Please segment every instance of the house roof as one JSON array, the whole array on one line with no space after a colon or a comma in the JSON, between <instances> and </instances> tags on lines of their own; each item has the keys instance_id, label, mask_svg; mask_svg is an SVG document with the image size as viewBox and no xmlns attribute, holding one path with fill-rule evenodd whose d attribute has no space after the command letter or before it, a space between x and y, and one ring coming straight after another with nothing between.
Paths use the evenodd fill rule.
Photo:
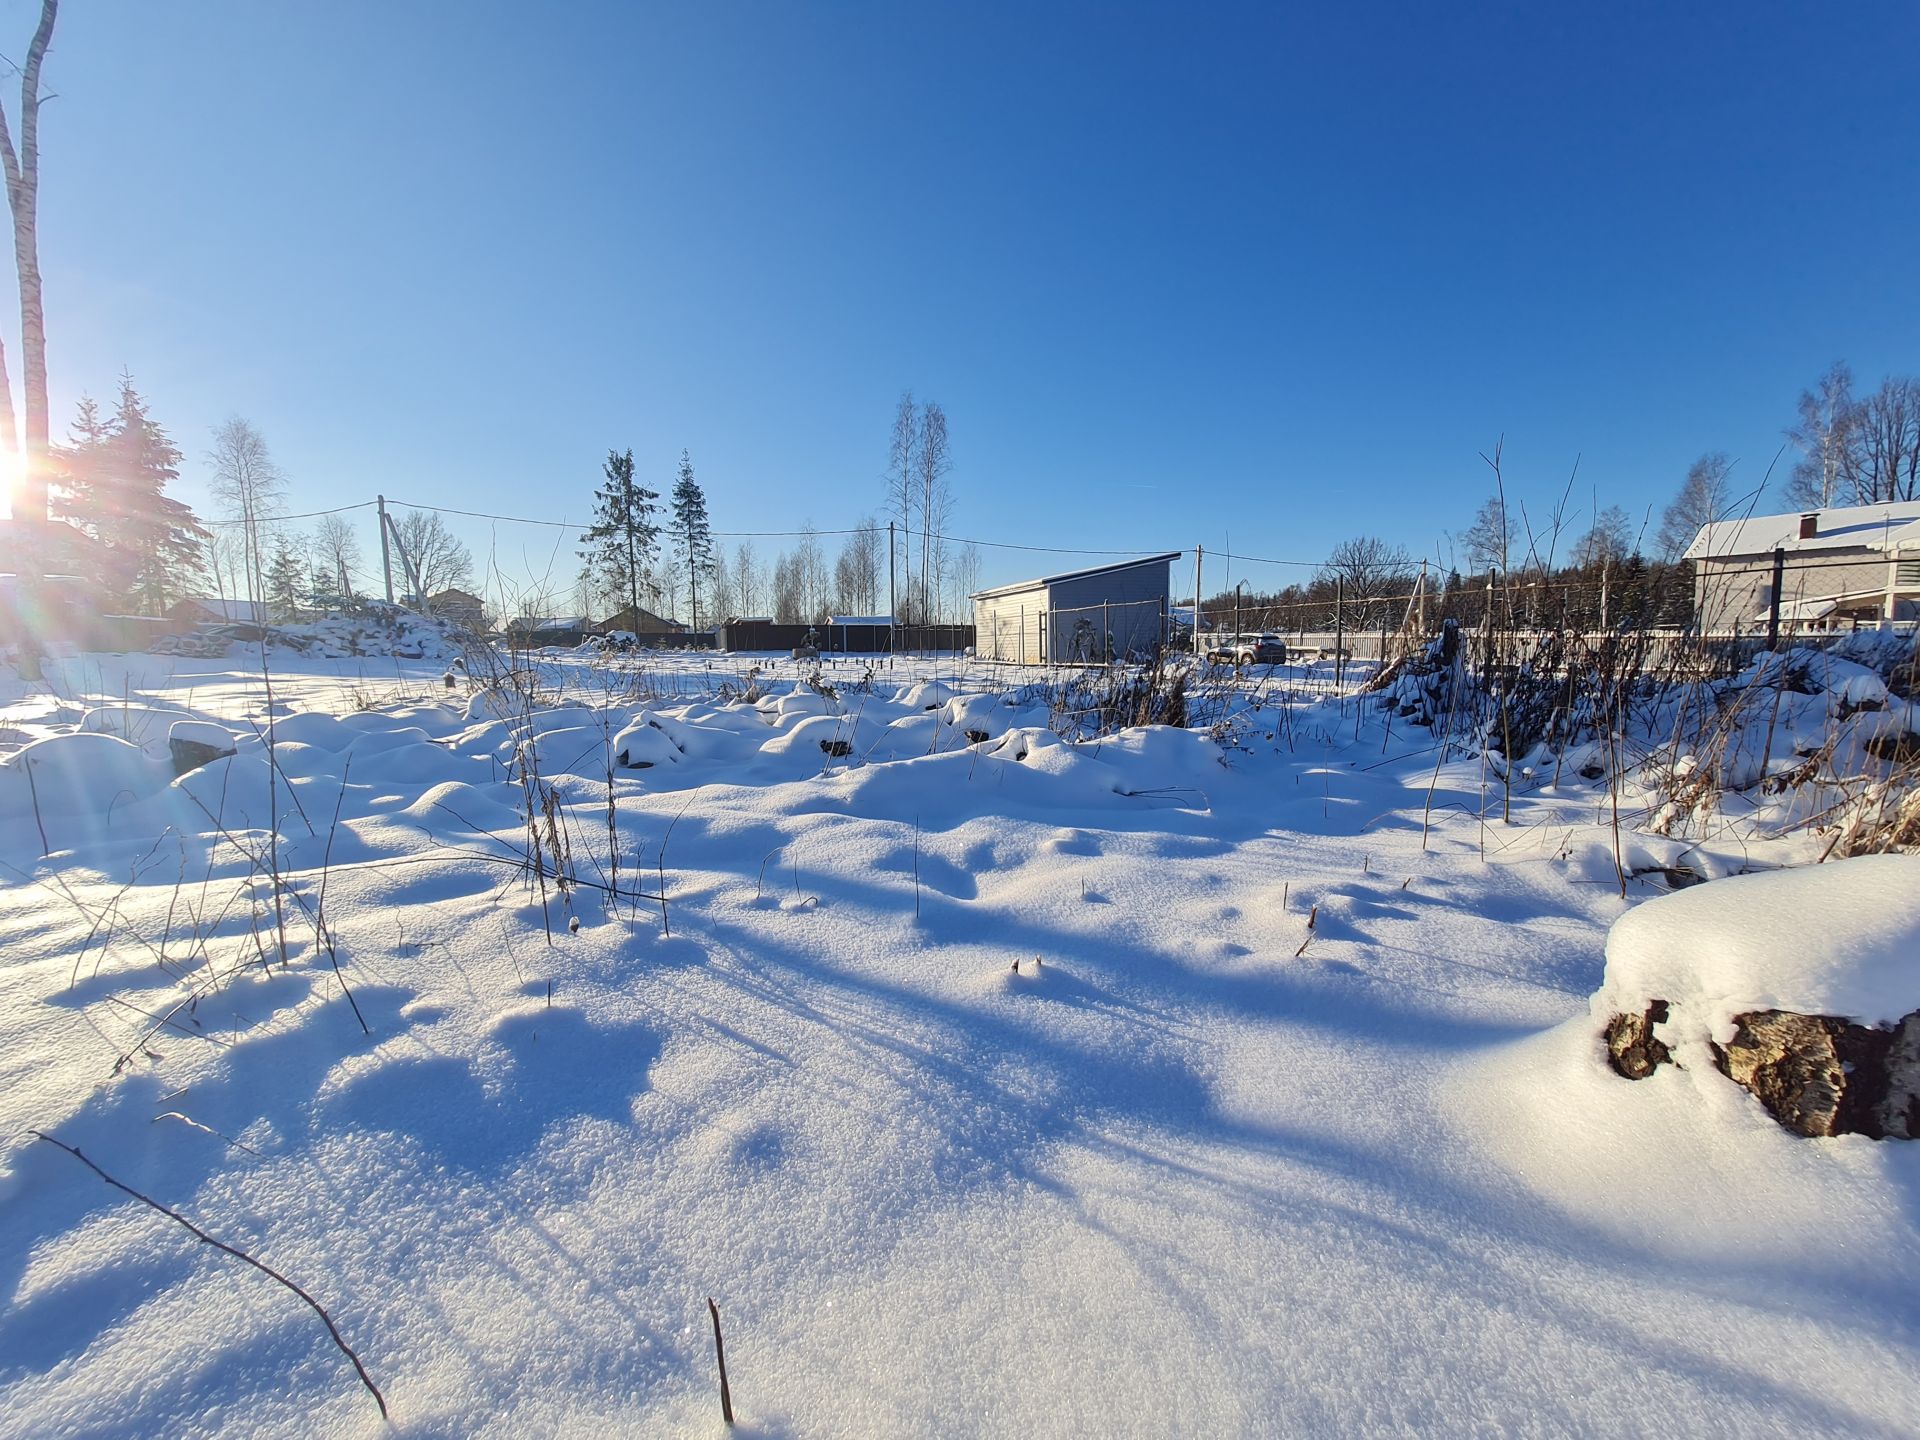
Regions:
<instances>
[{"instance_id":1,"label":"house roof","mask_svg":"<svg viewBox=\"0 0 1920 1440\"><path fill-rule=\"evenodd\" d=\"M1920 548L1920 501L1892 502L1865 506L1831 507L1822 510L1719 520L1702 527L1682 558L1693 560L1767 555L1777 548L1791 553L1865 548L1877 551ZM1803 514L1817 513L1816 535L1802 539L1799 534Z\"/></svg>"},{"instance_id":2,"label":"house roof","mask_svg":"<svg viewBox=\"0 0 1920 1440\"><path fill-rule=\"evenodd\" d=\"M888 627L895 623L892 616L865 616L829 615L827 624L837 626Z\"/></svg>"},{"instance_id":3,"label":"house roof","mask_svg":"<svg viewBox=\"0 0 1920 1440\"><path fill-rule=\"evenodd\" d=\"M684 631L686 626L671 618L661 616L645 607L626 606L601 624L609 628L630 630L639 633L660 633Z\"/></svg>"},{"instance_id":4,"label":"house roof","mask_svg":"<svg viewBox=\"0 0 1920 1440\"><path fill-rule=\"evenodd\" d=\"M1175 551L1045 576L974 593L970 598L975 600L994 597L1152 564L1169 564L1180 557L1183 552Z\"/></svg>"},{"instance_id":5,"label":"house roof","mask_svg":"<svg viewBox=\"0 0 1920 1440\"><path fill-rule=\"evenodd\" d=\"M580 630L591 628L590 622L583 616L562 616L558 617L517 617L509 623L509 628L535 633L542 632Z\"/></svg>"},{"instance_id":6,"label":"house roof","mask_svg":"<svg viewBox=\"0 0 1920 1440\"><path fill-rule=\"evenodd\" d=\"M245 624L264 624L271 620L270 607L262 602L227 599L216 597L191 596L185 598L177 604L197 606L222 621Z\"/></svg>"}]
</instances>

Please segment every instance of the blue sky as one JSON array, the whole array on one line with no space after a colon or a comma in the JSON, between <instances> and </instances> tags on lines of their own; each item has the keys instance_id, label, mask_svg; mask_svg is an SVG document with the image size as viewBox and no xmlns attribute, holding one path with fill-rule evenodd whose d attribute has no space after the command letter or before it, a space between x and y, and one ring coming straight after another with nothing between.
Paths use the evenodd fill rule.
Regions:
<instances>
[{"instance_id":1,"label":"blue sky","mask_svg":"<svg viewBox=\"0 0 1920 1440\"><path fill-rule=\"evenodd\" d=\"M1325 6L277 3L69 3L46 69L41 240L57 423L127 366L192 459L181 493L200 501L208 430L231 413L258 424L290 475L297 509L373 496L583 521L606 448L628 446L663 490L687 447L722 531L837 528L879 508L890 412L903 387L944 403L953 431L957 534L1103 550L1191 546L1314 560L1347 535L1375 532L1421 553L1467 523L1490 487L1479 453L1505 434L1509 487L1547 504L1581 456L1579 494L1639 510L1666 502L1695 455L1724 448L1757 485L1803 386L1841 356L1865 383L1914 368L1920 192L1912 171L1920 12L1912 6ZM462 523L462 534L506 568L544 565L555 535ZM0 53L19 58L38 6L0 0ZM988 584L1072 562L989 549ZM1247 566L1233 573L1282 584L1292 572Z\"/></svg>"}]
</instances>

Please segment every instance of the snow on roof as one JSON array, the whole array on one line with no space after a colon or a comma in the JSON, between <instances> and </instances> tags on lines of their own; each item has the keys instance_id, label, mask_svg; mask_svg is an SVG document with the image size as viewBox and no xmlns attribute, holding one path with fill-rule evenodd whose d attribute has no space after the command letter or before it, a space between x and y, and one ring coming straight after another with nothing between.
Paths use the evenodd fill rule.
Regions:
<instances>
[{"instance_id":1,"label":"snow on roof","mask_svg":"<svg viewBox=\"0 0 1920 1440\"><path fill-rule=\"evenodd\" d=\"M1863 548L1879 550L1920 547L1920 501L1908 501L1739 518L1716 521L1702 527L1682 558L1691 559L1760 556L1779 548L1791 552ZM1803 514L1818 514L1816 533L1807 539L1799 536Z\"/></svg>"},{"instance_id":2,"label":"snow on roof","mask_svg":"<svg viewBox=\"0 0 1920 1440\"><path fill-rule=\"evenodd\" d=\"M265 623L271 619L269 607L262 602L195 596L187 598L188 603L194 604L228 622L255 624Z\"/></svg>"},{"instance_id":3,"label":"snow on roof","mask_svg":"<svg viewBox=\"0 0 1920 1440\"><path fill-rule=\"evenodd\" d=\"M1593 1014L1639 1011L1656 998L1708 1029L1705 1037L1726 1044L1736 1015L1766 1009L1845 1017L1869 1024L1896 1021L1916 1007L1914 957L1920 953L1920 856L1876 855L1801 868L1725 877L1646 902L1617 920L1607 937L1605 981L1594 1002Z\"/></svg>"},{"instance_id":4,"label":"snow on roof","mask_svg":"<svg viewBox=\"0 0 1920 1440\"><path fill-rule=\"evenodd\" d=\"M830 615L827 624L839 626L863 626L886 627L894 623L893 618L889 616L850 616Z\"/></svg>"},{"instance_id":5,"label":"snow on roof","mask_svg":"<svg viewBox=\"0 0 1920 1440\"><path fill-rule=\"evenodd\" d=\"M1070 571L1017 582L974 593L968 598L977 599L988 598L1152 564L1167 564L1180 558L1183 552L1174 551Z\"/></svg>"}]
</instances>

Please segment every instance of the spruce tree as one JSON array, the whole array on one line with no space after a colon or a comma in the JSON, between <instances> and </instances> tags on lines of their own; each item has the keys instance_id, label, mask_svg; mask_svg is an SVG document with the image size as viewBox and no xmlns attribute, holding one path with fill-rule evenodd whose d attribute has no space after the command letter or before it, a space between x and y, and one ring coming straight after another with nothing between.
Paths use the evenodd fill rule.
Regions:
<instances>
[{"instance_id":1,"label":"spruce tree","mask_svg":"<svg viewBox=\"0 0 1920 1440\"><path fill-rule=\"evenodd\" d=\"M202 568L202 546L208 535L189 507L165 494L166 487L178 478L181 450L151 417L130 376L122 374L117 412L108 417L90 397L83 397L66 443L57 454L62 511L102 545L101 573L92 577L114 600L149 614L158 614L189 587Z\"/></svg>"},{"instance_id":2,"label":"spruce tree","mask_svg":"<svg viewBox=\"0 0 1920 1440\"><path fill-rule=\"evenodd\" d=\"M659 527L653 518L658 512L659 493L636 484L632 450L610 451L603 466L604 482L595 495L595 523L580 537L587 547L579 552L610 590L627 597L634 624L638 626L640 586L658 541Z\"/></svg>"},{"instance_id":3,"label":"spruce tree","mask_svg":"<svg viewBox=\"0 0 1920 1440\"><path fill-rule=\"evenodd\" d=\"M700 577L711 574L715 562L711 528L704 494L696 481L688 452L684 450L671 500L671 530L677 553L688 573L690 601L690 629L699 629L699 593Z\"/></svg>"},{"instance_id":4,"label":"spruce tree","mask_svg":"<svg viewBox=\"0 0 1920 1440\"><path fill-rule=\"evenodd\" d=\"M272 554L268 564L265 578L269 605L275 618L284 622L299 619L306 579L305 568L298 550L286 534L282 533L274 536Z\"/></svg>"}]
</instances>

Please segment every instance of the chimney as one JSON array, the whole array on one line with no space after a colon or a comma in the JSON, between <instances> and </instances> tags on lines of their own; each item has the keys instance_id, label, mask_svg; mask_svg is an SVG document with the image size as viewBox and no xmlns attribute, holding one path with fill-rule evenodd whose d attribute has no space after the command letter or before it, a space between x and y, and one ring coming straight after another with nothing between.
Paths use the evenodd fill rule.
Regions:
<instances>
[{"instance_id":1,"label":"chimney","mask_svg":"<svg viewBox=\"0 0 1920 1440\"><path fill-rule=\"evenodd\" d=\"M1818 537L1819 511L1802 513L1798 538L1804 540Z\"/></svg>"}]
</instances>

